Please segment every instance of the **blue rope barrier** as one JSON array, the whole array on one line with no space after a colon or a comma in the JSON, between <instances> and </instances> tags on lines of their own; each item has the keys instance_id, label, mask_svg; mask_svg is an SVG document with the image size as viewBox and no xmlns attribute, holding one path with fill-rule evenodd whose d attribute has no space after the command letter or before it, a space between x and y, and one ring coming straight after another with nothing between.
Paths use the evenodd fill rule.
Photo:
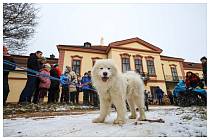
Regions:
<instances>
[{"instance_id":1,"label":"blue rope barrier","mask_svg":"<svg viewBox=\"0 0 210 140\"><path fill-rule=\"evenodd\" d=\"M63 85L68 85L66 84L71 85L76 85L75 83L71 82L70 83L67 79L66 81L66 77L65 75L61 75L60 78L61 79L53 77L45 74L43 74L37 71L33 70L29 68L26 68L22 66L19 66L12 62L6 60L5 59L3 63L14 67L22 69L28 72L34 73L34 75L32 74L27 73L27 75L31 76L42 77L47 77L52 80L56 80L60 82L62 86ZM6 71L10 71L8 70L3 70ZM70 78L69 80L71 80Z\"/></svg>"},{"instance_id":2,"label":"blue rope barrier","mask_svg":"<svg viewBox=\"0 0 210 140\"><path fill-rule=\"evenodd\" d=\"M20 66L16 65L16 64L6 60L5 59L3 63L8 65L12 66L25 70L25 71L33 73L37 75L37 77L41 77L39 76L44 77L48 77L50 79L60 81L60 79L58 78L53 77L45 74L43 74L34 70ZM30 75L34 76L36 75L28 74L26 75Z\"/></svg>"}]
</instances>

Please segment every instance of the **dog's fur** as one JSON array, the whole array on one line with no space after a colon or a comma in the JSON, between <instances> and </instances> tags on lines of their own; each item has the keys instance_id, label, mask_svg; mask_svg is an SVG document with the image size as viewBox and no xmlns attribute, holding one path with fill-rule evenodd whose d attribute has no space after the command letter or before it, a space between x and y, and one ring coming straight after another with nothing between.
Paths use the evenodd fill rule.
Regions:
<instances>
[{"instance_id":1,"label":"dog's fur","mask_svg":"<svg viewBox=\"0 0 210 140\"><path fill-rule=\"evenodd\" d=\"M144 109L144 85L142 80L141 79L140 75L134 72L128 72L124 74L123 74L119 72L111 59L100 59L102 60L97 60L92 70L92 78L93 84L98 92L100 100L100 116L92 121L95 123L100 123L104 122L105 119L109 112L112 103L113 104L114 104L116 108L117 113L117 117L114 121L114 124L122 124L126 122L126 104L125 102L127 98L127 100L130 107L131 112L130 119L135 119L136 117L136 110L135 106L138 107L140 114L140 118L139 116L138 120L143 120L147 118L145 118Z\"/></svg>"}]
</instances>

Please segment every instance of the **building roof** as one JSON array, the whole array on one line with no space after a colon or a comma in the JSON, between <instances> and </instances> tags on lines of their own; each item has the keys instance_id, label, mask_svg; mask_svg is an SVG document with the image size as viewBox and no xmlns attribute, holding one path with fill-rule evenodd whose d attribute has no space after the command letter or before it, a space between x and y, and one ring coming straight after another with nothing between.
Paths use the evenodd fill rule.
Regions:
<instances>
[{"instance_id":1,"label":"building roof","mask_svg":"<svg viewBox=\"0 0 210 140\"><path fill-rule=\"evenodd\" d=\"M183 62L183 65L184 69L189 70L202 70L202 64L200 63L187 62Z\"/></svg>"},{"instance_id":2,"label":"building roof","mask_svg":"<svg viewBox=\"0 0 210 140\"><path fill-rule=\"evenodd\" d=\"M95 45L89 46L91 47L86 47L83 45L57 45L58 50L62 49L67 50L77 51L88 52L100 53L104 53L105 54L108 47L108 46Z\"/></svg>"},{"instance_id":3,"label":"building roof","mask_svg":"<svg viewBox=\"0 0 210 140\"><path fill-rule=\"evenodd\" d=\"M153 45L137 37L134 38L126 39L125 40L117 41L110 43L109 46L118 46L131 43L136 42L137 42L155 51L157 51L161 53L162 52L162 48L161 50L160 48Z\"/></svg>"},{"instance_id":4,"label":"building roof","mask_svg":"<svg viewBox=\"0 0 210 140\"><path fill-rule=\"evenodd\" d=\"M162 55L160 55L161 60L172 61L182 61L183 63L184 59L183 58L173 57L166 56Z\"/></svg>"},{"instance_id":5,"label":"building roof","mask_svg":"<svg viewBox=\"0 0 210 140\"><path fill-rule=\"evenodd\" d=\"M91 47L86 47L83 45L57 45L58 50L69 50L74 51L89 52L100 53L104 54L108 53L111 48L126 49L124 50L128 49L133 50L135 49L130 48L121 48L118 46L130 43L137 42L151 49L151 52L160 53L162 52L162 49L159 48L141 39L137 37L135 38L134 38L118 41L110 43L108 46L95 45L89 46ZM135 50L140 51L140 49L136 49ZM147 51L149 50L144 50Z\"/></svg>"}]
</instances>

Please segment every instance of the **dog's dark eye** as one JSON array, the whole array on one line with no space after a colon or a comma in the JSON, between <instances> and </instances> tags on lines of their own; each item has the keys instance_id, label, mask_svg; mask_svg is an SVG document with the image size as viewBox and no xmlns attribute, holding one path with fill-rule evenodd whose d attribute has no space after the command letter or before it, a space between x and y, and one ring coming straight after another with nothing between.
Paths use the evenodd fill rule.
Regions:
<instances>
[{"instance_id":1,"label":"dog's dark eye","mask_svg":"<svg viewBox=\"0 0 210 140\"><path fill-rule=\"evenodd\" d=\"M102 70L104 68L99 68Z\"/></svg>"},{"instance_id":2,"label":"dog's dark eye","mask_svg":"<svg viewBox=\"0 0 210 140\"><path fill-rule=\"evenodd\" d=\"M109 71L111 68L108 68Z\"/></svg>"}]
</instances>

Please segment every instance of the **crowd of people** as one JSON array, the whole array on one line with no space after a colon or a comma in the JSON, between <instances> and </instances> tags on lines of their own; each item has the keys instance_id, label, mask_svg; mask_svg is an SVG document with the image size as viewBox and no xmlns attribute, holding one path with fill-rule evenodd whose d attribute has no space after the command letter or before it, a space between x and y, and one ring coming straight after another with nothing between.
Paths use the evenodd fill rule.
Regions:
<instances>
[{"instance_id":1,"label":"crowd of people","mask_svg":"<svg viewBox=\"0 0 210 140\"><path fill-rule=\"evenodd\" d=\"M57 102L64 103L74 105L79 105L79 94L83 91L83 105L87 106L91 105L98 108L99 102L98 95L96 91L92 85L91 76L91 71L86 72L83 77L81 77L73 71L70 66L66 66L63 75L59 68L58 64L49 64L46 59L41 55L44 54L40 51L34 52L36 53L31 53L28 59L27 64L27 68L31 71L27 71L27 79L26 84L20 95L19 100L19 104L28 104L32 103L36 104L44 102L44 97L48 97L47 103L59 103ZM9 93L9 88L8 79L9 71L15 69L15 66L8 65L4 63L4 105L6 105L6 101ZM11 62L14 62L6 47L4 47L4 60L7 60ZM60 84L60 78L61 78L67 82ZM39 73L38 74L34 74L33 70L34 71Z\"/></svg>"},{"instance_id":2,"label":"crowd of people","mask_svg":"<svg viewBox=\"0 0 210 140\"><path fill-rule=\"evenodd\" d=\"M35 104L44 102L44 97L48 96L48 103L65 103L74 105L79 103L79 94L83 91L83 100L82 104L86 106L91 105L97 107L99 106L99 100L97 92L92 84L91 75L91 71L85 72L82 77L78 74L74 72L70 66L66 66L63 75L59 68L58 64L49 64L46 59L41 55L44 54L40 51L36 51L38 52L31 53L28 59L27 64L27 68L33 71L27 71L27 81L25 86L20 95L19 99L19 103L22 104L35 103ZM207 57L202 57L201 59L203 70L204 84L203 83L201 79L195 74L190 71L186 73L185 81L186 89L193 88L198 86L202 88L206 85L207 86ZM10 70L14 70L16 66L8 65L4 63L3 68L4 66L3 85L3 102L5 106L9 91L8 76ZM159 105L163 105L163 100L164 94L163 90L158 86L155 91L155 92ZM7 60L11 62L14 62L6 47L4 47L3 52L3 60ZM149 105L148 99L154 98L149 91L145 90L145 103L147 111L148 109L148 103ZM169 98L170 104L174 104L172 92L167 88L167 97ZM40 73L35 75L34 76L33 70ZM65 81L60 85L60 80ZM55 78L51 80L50 76ZM59 90L61 86L61 91Z\"/></svg>"}]
</instances>

